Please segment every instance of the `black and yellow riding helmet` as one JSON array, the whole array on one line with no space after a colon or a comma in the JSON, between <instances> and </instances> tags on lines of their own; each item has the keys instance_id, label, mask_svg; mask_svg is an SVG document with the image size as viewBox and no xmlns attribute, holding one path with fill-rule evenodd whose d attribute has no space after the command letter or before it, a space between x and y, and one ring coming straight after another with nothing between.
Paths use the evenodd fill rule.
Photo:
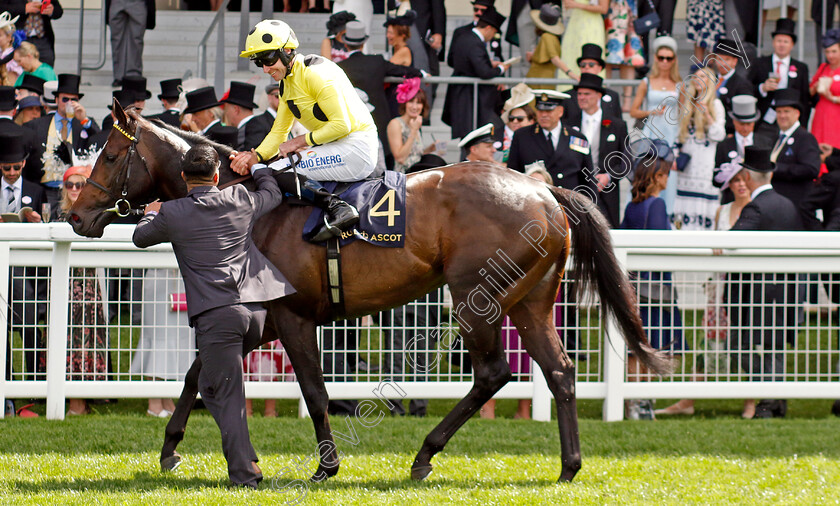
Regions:
<instances>
[{"instance_id":1,"label":"black and yellow riding helmet","mask_svg":"<svg viewBox=\"0 0 840 506\"><path fill-rule=\"evenodd\" d=\"M273 65L279 59L288 69L299 45L298 40L294 32L288 24L279 20L262 20L250 32L245 41L245 49L240 53L240 57L248 57L259 67L266 65ZM291 53L287 53L284 49L292 49Z\"/></svg>"}]
</instances>

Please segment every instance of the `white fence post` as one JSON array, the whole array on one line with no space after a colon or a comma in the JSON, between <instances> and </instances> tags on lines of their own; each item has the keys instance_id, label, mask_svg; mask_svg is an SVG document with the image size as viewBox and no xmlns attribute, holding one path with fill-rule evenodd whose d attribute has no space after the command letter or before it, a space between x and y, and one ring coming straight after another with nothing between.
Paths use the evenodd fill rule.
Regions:
<instances>
[{"instance_id":1,"label":"white fence post","mask_svg":"<svg viewBox=\"0 0 840 506\"><path fill-rule=\"evenodd\" d=\"M8 323L11 316L9 313L12 294L9 289L10 261L10 246L9 242L0 242L0 320L2 322L3 335L9 327ZM5 413L6 389L6 380L7 346L3 342L0 346L0 419L4 419ZM10 334L6 339L11 339Z\"/></svg>"},{"instance_id":2,"label":"white fence post","mask_svg":"<svg viewBox=\"0 0 840 506\"><path fill-rule=\"evenodd\" d=\"M65 415L65 395L68 328L70 273L69 259L72 242L66 241L55 241L53 245L50 297L49 325L47 333L48 339L47 362L47 392L46 415L48 420L63 420Z\"/></svg>"},{"instance_id":3,"label":"white fence post","mask_svg":"<svg viewBox=\"0 0 840 506\"><path fill-rule=\"evenodd\" d=\"M604 337L604 341L601 346L604 360L605 397L603 407L603 421L622 421L624 416L624 380L626 349L626 344L613 318L607 318ZM613 251L621 269L626 271L627 259L627 249L617 249Z\"/></svg>"}]
</instances>

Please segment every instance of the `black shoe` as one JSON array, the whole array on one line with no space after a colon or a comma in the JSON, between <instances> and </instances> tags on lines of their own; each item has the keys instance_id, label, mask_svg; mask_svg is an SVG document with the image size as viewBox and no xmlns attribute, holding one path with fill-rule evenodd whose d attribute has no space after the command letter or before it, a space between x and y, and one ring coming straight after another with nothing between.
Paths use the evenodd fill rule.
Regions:
<instances>
[{"instance_id":1,"label":"black shoe","mask_svg":"<svg viewBox=\"0 0 840 506\"><path fill-rule=\"evenodd\" d=\"M339 237L342 232L352 229L353 226L359 222L359 214L356 208L334 196L330 196L329 201L325 210L324 226L311 240L317 242L325 241L334 237Z\"/></svg>"},{"instance_id":2,"label":"black shoe","mask_svg":"<svg viewBox=\"0 0 840 506\"><path fill-rule=\"evenodd\" d=\"M786 412L786 401L772 400L761 400L756 406L756 410L753 419L767 419L775 417L783 417Z\"/></svg>"},{"instance_id":3,"label":"black shoe","mask_svg":"<svg viewBox=\"0 0 840 506\"><path fill-rule=\"evenodd\" d=\"M833 404L830 412L836 416L840 417L840 400L836 400Z\"/></svg>"},{"instance_id":4,"label":"black shoe","mask_svg":"<svg viewBox=\"0 0 840 506\"><path fill-rule=\"evenodd\" d=\"M787 400L777 400L773 410L773 416L775 417L784 418L786 414L787 410Z\"/></svg>"}]
</instances>

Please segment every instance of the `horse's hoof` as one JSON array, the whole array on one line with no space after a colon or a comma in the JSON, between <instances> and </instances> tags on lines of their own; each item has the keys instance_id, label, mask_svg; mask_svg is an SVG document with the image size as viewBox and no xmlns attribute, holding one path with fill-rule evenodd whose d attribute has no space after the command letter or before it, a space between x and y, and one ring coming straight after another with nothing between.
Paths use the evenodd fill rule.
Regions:
<instances>
[{"instance_id":1,"label":"horse's hoof","mask_svg":"<svg viewBox=\"0 0 840 506\"><path fill-rule=\"evenodd\" d=\"M576 472L567 472L563 471L565 472L561 472L561 474L557 481L557 483L571 483L573 480L576 474Z\"/></svg>"},{"instance_id":2,"label":"horse's hoof","mask_svg":"<svg viewBox=\"0 0 840 506\"><path fill-rule=\"evenodd\" d=\"M411 478L418 481L422 480L429 476L432 472L433 466L431 464L423 466L416 466L412 467L411 472Z\"/></svg>"},{"instance_id":3,"label":"horse's hoof","mask_svg":"<svg viewBox=\"0 0 840 506\"><path fill-rule=\"evenodd\" d=\"M322 466L319 466L318 470L313 475L310 479L311 482L316 483L324 481L329 478L337 474L338 470L338 466L330 468Z\"/></svg>"},{"instance_id":4,"label":"horse's hoof","mask_svg":"<svg viewBox=\"0 0 840 506\"><path fill-rule=\"evenodd\" d=\"M175 470L182 463L181 456L177 452L172 455L161 459L161 469L163 472Z\"/></svg>"}]
</instances>

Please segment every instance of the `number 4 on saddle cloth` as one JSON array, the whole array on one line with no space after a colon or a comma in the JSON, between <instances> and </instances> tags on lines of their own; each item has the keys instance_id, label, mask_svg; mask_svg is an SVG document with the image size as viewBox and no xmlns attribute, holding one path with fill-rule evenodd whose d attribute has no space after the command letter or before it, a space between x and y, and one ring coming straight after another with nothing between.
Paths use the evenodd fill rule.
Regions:
<instances>
[{"instance_id":1,"label":"number 4 on saddle cloth","mask_svg":"<svg viewBox=\"0 0 840 506\"><path fill-rule=\"evenodd\" d=\"M358 209L360 221L352 230L343 233L339 245L343 246L359 239L378 246L396 248L404 247L406 219L405 201L406 179L404 174L387 170L384 176L352 183L322 182L325 189L331 193L338 193L340 198ZM324 213L322 209L314 208L303 228L303 238L308 241L317 234L324 222ZM325 244L323 241L315 244Z\"/></svg>"}]
</instances>

